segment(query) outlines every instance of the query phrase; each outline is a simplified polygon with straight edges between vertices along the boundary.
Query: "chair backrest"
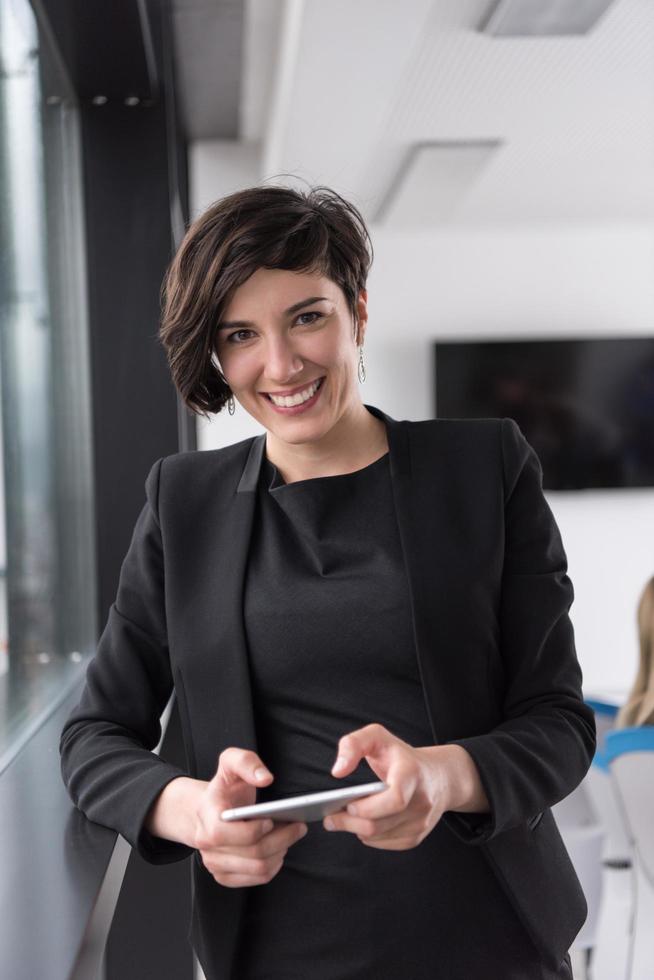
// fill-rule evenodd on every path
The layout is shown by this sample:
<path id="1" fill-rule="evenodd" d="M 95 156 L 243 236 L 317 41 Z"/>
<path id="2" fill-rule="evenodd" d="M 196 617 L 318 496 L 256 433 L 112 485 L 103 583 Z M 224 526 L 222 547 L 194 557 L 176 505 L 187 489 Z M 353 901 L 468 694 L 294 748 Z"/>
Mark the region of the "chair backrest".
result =
<path id="1" fill-rule="evenodd" d="M 597 736 L 597 749 L 590 768 L 582 784 L 598 821 L 605 829 L 602 860 L 606 862 L 623 864 L 630 861 L 632 848 L 621 807 L 616 795 L 616 790 L 611 777 L 605 749 L 607 735 L 612 729 L 619 709 L 616 704 L 596 699 L 586 699 L 586 703 L 594 710 Z"/>
<path id="2" fill-rule="evenodd" d="M 597 815 L 592 801 L 586 791 L 586 779 L 584 779 L 570 794 L 551 808 L 559 829 L 563 827 L 579 827 L 597 825 L 601 822 Z"/>
<path id="3" fill-rule="evenodd" d="M 615 786 L 608 768 L 592 765 L 582 783 L 599 822 L 605 829 L 602 860 L 607 863 L 622 865 L 630 861 L 632 848 L 624 817 Z"/>
<path id="4" fill-rule="evenodd" d="M 654 879 L 654 726 L 641 726 L 616 730 L 607 734 L 605 754 L 629 835 L 637 852 L 638 858 L 650 879 Z"/>
<path id="5" fill-rule="evenodd" d="M 586 699 L 586 704 L 593 709 L 595 716 L 597 739 L 597 748 L 599 752 L 604 752 L 606 734 L 613 728 L 619 708 L 616 704 L 596 699 Z"/>

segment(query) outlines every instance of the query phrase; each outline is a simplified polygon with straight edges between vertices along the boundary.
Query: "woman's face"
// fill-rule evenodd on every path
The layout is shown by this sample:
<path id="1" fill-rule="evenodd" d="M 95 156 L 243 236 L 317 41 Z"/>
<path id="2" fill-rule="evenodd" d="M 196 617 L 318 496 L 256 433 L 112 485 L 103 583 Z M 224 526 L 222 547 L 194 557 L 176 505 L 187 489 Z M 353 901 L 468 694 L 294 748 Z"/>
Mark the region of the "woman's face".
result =
<path id="1" fill-rule="evenodd" d="M 347 411 L 361 406 L 357 380 L 358 349 L 354 323 L 342 290 L 332 281 L 319 273 L 260 268 L 235 291 L 218 326 L 215 353 L 224 376 L 235 397 L 245 410 L 277 438 L 290 443 L 316 442 L 329 431 Z M 367 293 L 363 290 L 358 301 L 361 343 L 367 319 Z M 278 399 L 293 396 L 293 404 Z M 277 395 L 277 405 L 271 399 L 270 394 Z"/>

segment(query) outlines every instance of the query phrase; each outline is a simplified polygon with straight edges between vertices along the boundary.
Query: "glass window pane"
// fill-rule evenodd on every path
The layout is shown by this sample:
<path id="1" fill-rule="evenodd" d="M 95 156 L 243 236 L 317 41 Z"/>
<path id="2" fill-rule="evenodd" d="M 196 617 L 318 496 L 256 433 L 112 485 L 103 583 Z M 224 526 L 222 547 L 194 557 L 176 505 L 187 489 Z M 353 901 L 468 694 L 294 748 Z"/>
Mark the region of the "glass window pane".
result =
<path id="1" fill-rule="evenodd" d="M 85 308 L 78 118 L 70 85 L 38 26 L 28 0 L 1 0 L 0 5 L 0 399 L 1 431 L 0 604 L 0 765 L 65 692 L 94 646 L 96 636 L 88 339 Z"/>

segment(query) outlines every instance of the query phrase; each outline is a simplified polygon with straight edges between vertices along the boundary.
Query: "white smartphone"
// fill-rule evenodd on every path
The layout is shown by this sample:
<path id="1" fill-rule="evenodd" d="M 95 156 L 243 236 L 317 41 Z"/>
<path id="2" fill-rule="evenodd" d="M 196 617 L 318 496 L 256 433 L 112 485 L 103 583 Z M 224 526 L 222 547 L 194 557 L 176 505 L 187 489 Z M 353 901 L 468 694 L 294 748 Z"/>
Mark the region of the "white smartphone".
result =
<path id="1" fill-rule="evenodd" d="M 348 801 L 380 792 L 388 788 L 382 780 L 360 785 L 313 793 L 245 806 L 225 810 L 221 812 L 221 819 L 227 821 L 257 819 L 269 817 L 274 820 L 291 822 L 298 821 L 306 822 L 317 821 L 332 813 L 342 810 Z"/>

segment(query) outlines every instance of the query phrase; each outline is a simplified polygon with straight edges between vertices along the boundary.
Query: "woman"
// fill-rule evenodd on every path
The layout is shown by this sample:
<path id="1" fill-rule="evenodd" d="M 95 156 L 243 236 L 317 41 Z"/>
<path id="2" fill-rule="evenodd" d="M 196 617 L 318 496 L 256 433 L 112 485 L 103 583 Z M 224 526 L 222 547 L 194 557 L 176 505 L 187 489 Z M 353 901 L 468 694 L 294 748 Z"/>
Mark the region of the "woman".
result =
<path id="1" fill-rule="evenodd" d="M 621 708 L 616 717 L 615 728 L 649 725 L 654 724 L 654 576 L 647 583 L 640 597 L 637 614 L 639 641 L 639 666 L 632 689 L 626 702 Z"/>
<path id="2" fill-rule="evenodd" d="M 208 980 L 270 978 L 521 978 L 570 978 L 569 946 L 586 917 L 585 901 L 549 809 L 581 782 L 596 746 L 593 716 L 582 700 L 569 609 L 573 595 L 560 536 L 543 496 L 539 462 L 512 420 L 400 422 L 360 400 L 371 244 L 356 208 L 324 187 L 305 194 L 277 186 L 242 191 L 216 203 L 191 226 L 168 272 L 161 334 L 176 386 L 190 409 L 208 414 L 238 404 L 263 426 L 266 433 L 213 452 L 175 454 L 155 463 L 146 481 L 146 500 L 121 572 L 118 592 L 82 697 L 61 735 L 62 771 L 72 798 L 88 817 L 116 829 L 152 863 L 193 858 L 192 941 Z M 380 778 L 389 788 L 334 815 L 331 823 L 221 822 L 225 808 Z M 159 717 L 175 689 L 189 766 L 183 772 L 150 753 L 160 738 Z"/>

